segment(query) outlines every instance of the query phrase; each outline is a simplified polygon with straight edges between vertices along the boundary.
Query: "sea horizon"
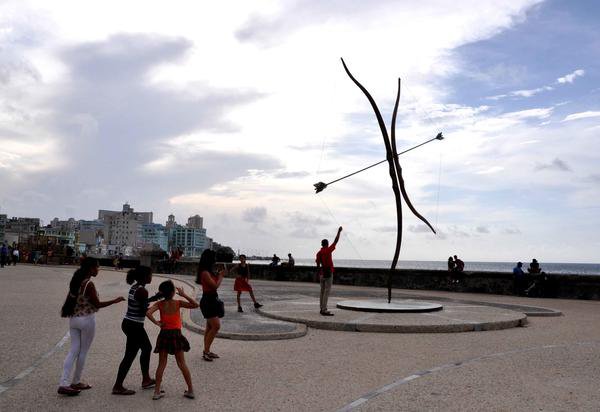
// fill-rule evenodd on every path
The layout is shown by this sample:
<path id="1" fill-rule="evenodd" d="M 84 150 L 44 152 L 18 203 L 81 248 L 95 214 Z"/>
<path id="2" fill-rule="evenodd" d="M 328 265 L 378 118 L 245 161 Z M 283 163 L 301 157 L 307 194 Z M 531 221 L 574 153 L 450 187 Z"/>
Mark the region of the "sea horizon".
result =
<path id="1" fill-rule="evenodd" d="M 600 263 L 581 263 L 559 262 L 539 262 L 543 271 L 549 274 L 570 274 L 593 275 L 600 275 Z M 465 271 L 504 272 L 511 273 L 517 262 L 491 262 L 465 261 Z M 334 259 L 334 263 L 336 267 L 366 268 L 374 268 L 385 269 L 391 267 L 391 260 L 346 259 Z M 397 265 L 397 269 L 447 270 L 447 261 L 430 261 L 408 260 L 400 260 Z M 314 265 L 314 259 L 308 258 L 295 258 L 296 264 L 309 266 Z M 269 264 L 268 260 L 248 260 L 252 264 Z M 523 261 L 525 271 L 528 266 L 529 261 Z M 286 263 L 286 258 L 281 260 Z"/>

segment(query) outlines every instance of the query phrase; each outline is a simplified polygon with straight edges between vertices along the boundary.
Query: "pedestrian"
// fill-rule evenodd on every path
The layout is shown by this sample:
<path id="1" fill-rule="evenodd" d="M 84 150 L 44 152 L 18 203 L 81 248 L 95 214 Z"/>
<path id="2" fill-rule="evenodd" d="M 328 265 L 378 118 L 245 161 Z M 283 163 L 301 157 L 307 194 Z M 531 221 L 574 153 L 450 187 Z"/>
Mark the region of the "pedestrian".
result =
<path id="1" fill-rule="evenodd" d="M 520 296 L 524 295 L 527 288 L 527 282 L 525 274 L 522 269 L 523 263 L 519 261 L 516 266 L 513 268 L 514 286 L 515 295 L 516 294 Z"/>
<path id="2" fill-rule="evenodd" d="M 227 269 L 224 267 L 219 268 L 218 273 L 214 273 L 215 270 L 216 256 L 215 252 L 207 249 L 201 254 L 196 282 L 202 285 L 202 296 L 200 302 L 200 307 L 202 314 L 206 321 L 204 336 L 204 341 L 203 360 L 208 361 L 212 361 L 220 357 L 211 351 L 211 346 L 220 328 L 220 318 L 224 317 L 224 303 L 219 299 L 217 291 L 224 277 L 227 273 Z"/>
<path id="3" fill-rule="evenodd" d="M 108 301 L 100 301 L 94 284 L 90 279 L 98 275 L 99 264 L 97 259 L 88 257 L 81 264 L 80 268 L 76 270 L 70 282 L 68 294 L 61 310 L 61 316 L 69 318 L 71 345 L 69 352 L 64 362 L 63 372 L 58 390 L 59 394 L 72 396 L 79 394 L 81 390 L 86 390 L 92 388 L 89 384 L 81 382 L 81 378 L 86 358 L 95 334 L 95 314 L 99 309 L 125 300 L 122 296 Z M 71 380 L 71 373 L 75 365 L 75 370 Z"/>
<path id="4" fill-rule="evenodd" d="M 0 267 L 4 268 L 3 267 L 8 263 L 8 249 L 5 243 L 4 242 L 0 248 Z"/>
<path id="5" fill-rule="evenodd" d="M 339 226 L 334 242 L 330 247 L 327 239 L 323 239 L 321 242 L 321 248 L 316 255 L 316 263 L 320 278 L 320 314 L 323 316 L 333 316 L 334 314 L 328 311 L 327 305 L 328 299 L 332 284 L 334 269 L 332 254 L 336 247 L 343 227 Z"/>
<path id="6" fill-rule="evenodd" d="M 293 268 L 295 266 L 295 262 L 294 258 L 293 258 L 291 253 L 288 253 L 288 265 L 286 265 L 290 268 Z"/>
<path id="7" fill-rule="evenodd" d="M 252 286 L 249 283 L 250 266 L 246 261 L 246 256 L 242 254 L 239 256 L 240 262 L 239 264 L 233 267 L 232 271 L 236 276 L 234 284 L 234 289 L 237 293 L 238 312 L 242 313 L 243 311 L 241 304 L 241 292 L 249 292 L 251 298 L 254 304 L 254 307 L 257 309 L 264 306 L 258 303 L 254 295 Z"/>
<path id="8" fill-rule="evenodd" d="M 19 261 L 20 253 L 17 245 L 13 248 L 12 255 L 13 266 L 16 266 L 18 261 Z"/>
<path id="9" fill-rule="evenodd" d="M 142 375 L 142 381 L 141 385 L 143 389 L 148 389 L 154 387 L 156 381 L 149 376 L 149 367 L 152 347 L 144 326 L 144 322 L 149 304 L 163 296 L 159 293 L 150 298 L 145 286 L 151 283 L 152 279 L 152 272 L 150 268 L 146 266 L 138 266 L 137 268 L 129 270 L 126 277 L 126 281 L 131 287 L 129 291 L 127 305 L 127 310 L 122 323 L 121 328 L 127 339 L 126 344 L 125 353 L 119 367 L 117 377 L 112 390 L 112 394 L 119 395 L 133 395 L 136 391 L 125 388 L 123 383 L 137 354 L 141 350 L 140 363 Z"/>
<path id="10" fill-rule="evenodd" d="M 163 374 L 166 367 L 169 354 L 174 355 L 178 366 L 186 382 L 187 389 L 184 393 L 184 397 L 191 399 L 195 398 L 190 371 L 186 365 L 184 353 L 190 351 L 190 346 L 188 340 L 181 334 L 182 322 L 180 310 L 182 308 L 193 309 L 199 306 L 196 300 L 186 294 L 182 287 L 175 288 L 172 280 L 162 282 L 159 286 L 159 291 L 164 300 L 154 303 L 147 312 L 148 318 L 161 329 L 157 339 L 154 352 L 159 354 L 159 362 L 156 373 L 155 391 L 152 399 L 157 400 L 163 398 L 165 393 L 161 389 Z M 155 311 L 160 311 L 160 321 L 156 320 L 153 315 Z M 173 299 L 175 293 L 186 300 L 179 300 Z"/>

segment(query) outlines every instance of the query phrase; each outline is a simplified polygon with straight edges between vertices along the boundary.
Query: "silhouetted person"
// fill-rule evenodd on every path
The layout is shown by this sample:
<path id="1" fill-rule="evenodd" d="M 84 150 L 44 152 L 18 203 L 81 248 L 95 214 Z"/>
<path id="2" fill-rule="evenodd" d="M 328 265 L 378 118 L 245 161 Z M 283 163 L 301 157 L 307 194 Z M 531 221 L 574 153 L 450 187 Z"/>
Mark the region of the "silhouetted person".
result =
<path id="1" fill-rule="evenodd" d="M 4 242 L 0 248 L 0 267 L 4 267 L 8 262 L 7 263 L 8 255 L 8 249 L 5 243 L 4 245 Z"/>
<path id="2" fill-rule="evenodd" d="M 316 263 L 320 278 L 320 314 L 323 316 L 333 316 L 333 313 L 329 312 L 327 308 L 327 304 L 333 278 L 334 267 L 332 258 L 332 254 L 335 249 L 341 233 L 342 229 L 341 225 L 338 229 L 337 234 L 332 245 L 330 247 L 327 239 L 324 239 L 320 242 L 322 247 L 316 255 Z"/>
<path id="3" fill-rule="evenodd" d="M 524 295 L 527 288 L 527 282 L 526 275 L 522 269 L 523 263 L 519 261 L 513 269 L 514 285 L 514 290 L 517 295 L 522 296 Z"/>
<path id="4" fill-rule="evenodd" d="M 451 255 L 448 259 L 447 268 L 448 266 L 448 271 L 450 272 L 454 271 L 455 267 L 456 266 L 452 257 Z"/>
<path id="5" fill-rule="evenodd" d="M 528 269 L 528 273 L 533 274 L 537 274 L 541 273 L 541 269 L 539 264 L 537 260 L 534 258 L 530 264 Z"/>
<path id="6" fill-rule="evenodd" d="M 279 263 L 281 259 L 275 254 L 274 254 L 271 262 L 270 265 L 271 266 L 273 267 L 278 266 Z"/>
<path id="7" fill-rule="evenodd" d="M 455 266 L 454 271 L 457 272 L 463 272 L 464 270 L 464 262 L 455 255 L 454 256 L 454 262 Z"/>
<path id="8" fill-rule="evenodd" d="M 294 258 L 293 258 L 291 253 L 288 253 L 288 267 L 293 268 L 295 266 L 295 262 Z"/>

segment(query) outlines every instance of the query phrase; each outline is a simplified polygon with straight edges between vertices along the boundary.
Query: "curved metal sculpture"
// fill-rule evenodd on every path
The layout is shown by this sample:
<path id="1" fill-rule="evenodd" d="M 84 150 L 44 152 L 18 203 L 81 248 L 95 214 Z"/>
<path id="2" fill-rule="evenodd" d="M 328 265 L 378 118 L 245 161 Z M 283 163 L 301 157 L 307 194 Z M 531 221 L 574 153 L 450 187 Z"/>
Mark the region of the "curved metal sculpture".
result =
<path id="1" fill-rule="evenodd" d="M 341 60 L 346 73 L 367 98 L 376 116 L 383 138 L 386 151 L 386 158 L 387 162 L 396 204 L 397 220 L 397 235 L 395 251 L 388 278 L 388 303 L 391 303 L 392 274 L 396 267 L 398 261 L 402 240 L 402 197 L 413 214 L 422 221 L 435 233 L 436 233 L 431 224 L 420 214 L 416 211 L 409 198 L 404 183 L 402 175 L 402 169 L 398 160 L 399 155 L 434 140 L 442 140 L 443 136 L 441 132 L 434 138 L 401 153 L 397 153 L 396 148 L 395 126 L 400 98 L 401 86 L 401 80 L 398 78 L 398 90 L 392 117 L 391 130 L 391 139 L 388 133 L 385 123 L 376 103 L 373 98 L 367 90 L 351 73 L 342 58 Z M 330 184 L 365 170 L 376 165 L 383 163 L 382 161 L 343 177 L 328 183 L 319 182 L 314 185 L 317 193 L 323 190 Z"/>

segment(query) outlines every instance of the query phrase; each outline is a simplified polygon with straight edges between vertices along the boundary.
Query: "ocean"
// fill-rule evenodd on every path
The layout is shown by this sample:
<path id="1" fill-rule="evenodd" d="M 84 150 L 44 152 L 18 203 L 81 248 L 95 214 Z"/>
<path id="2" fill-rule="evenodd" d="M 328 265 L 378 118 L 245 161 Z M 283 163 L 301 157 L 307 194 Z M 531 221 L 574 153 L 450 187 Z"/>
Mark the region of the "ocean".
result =
<path id="1" fill-rule="evenodd" d="M 600 264 L 574 263 L 551 263 L 539 262 L 543 271 L 550 274 L 571 274 L 600 275 Z M 465 261 L 465 271 L 511 272 L 517 262 L 473 262 Z M 370 260 L 348 259 L 334 259 L 335 266 L 340 267 L 371 268 L 389 268 L 392 262 L 388 260 Z M 418 269 L 441 270 L 447 270 L 447 261 L 398 261 L 397 269 Z M 309 259 L 297 258 L 296 264 L 309 266 L 314 264 L 314 259 Z M 249 263 L 258 264 L 267 264 L 270 262 L 264 260 L 260 261 L 249 261 Z M 523 269 L 526 270 L 530 262 L 524 261 Z"/>

